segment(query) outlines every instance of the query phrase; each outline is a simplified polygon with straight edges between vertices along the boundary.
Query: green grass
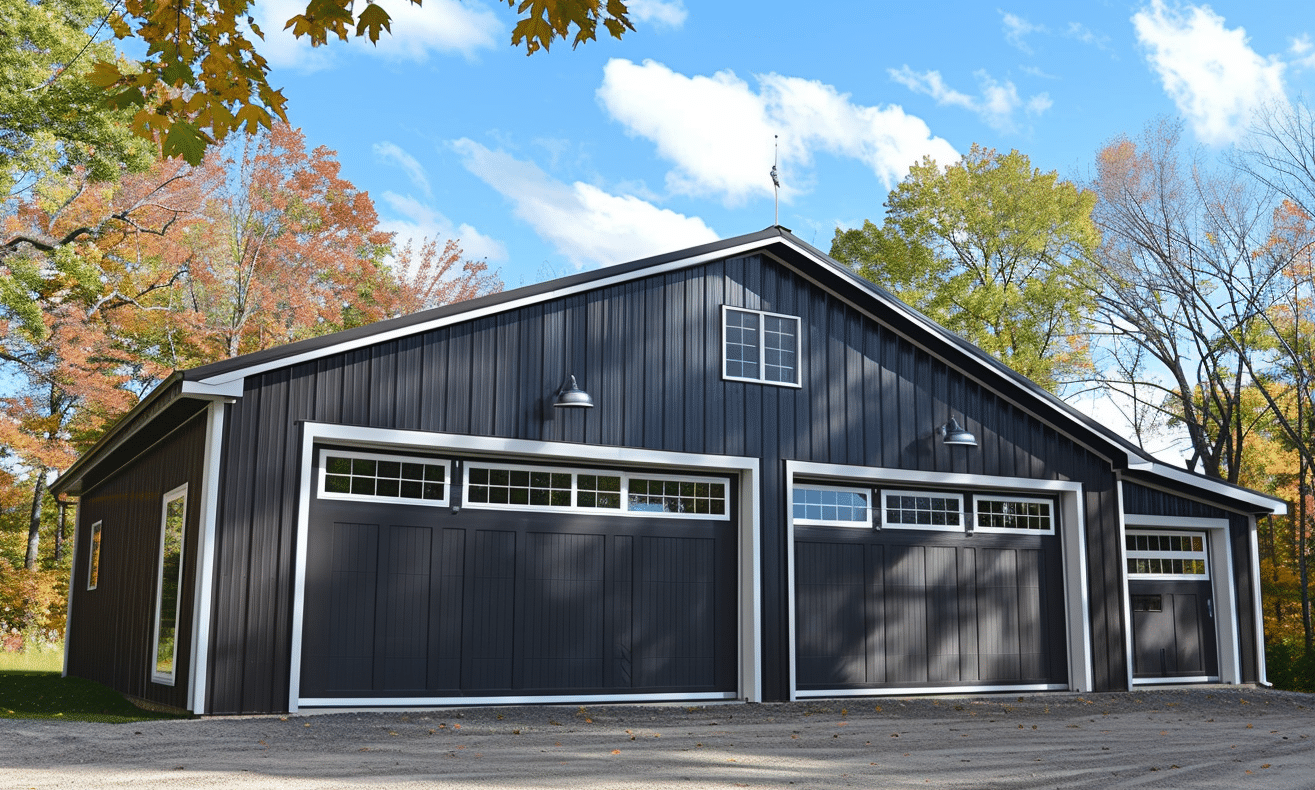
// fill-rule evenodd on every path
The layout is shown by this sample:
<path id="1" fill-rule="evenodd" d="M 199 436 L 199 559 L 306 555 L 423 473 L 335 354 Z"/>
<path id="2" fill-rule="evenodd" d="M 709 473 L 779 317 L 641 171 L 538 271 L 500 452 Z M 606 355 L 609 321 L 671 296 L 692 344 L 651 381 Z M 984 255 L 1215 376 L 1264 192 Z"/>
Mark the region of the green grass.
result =
<path id="1" fill-rule="evenodd" d="M 4 651 L 0 651 L 0 672 L 16 671 L 62 672 L 63 664 L 63 650 L 29 650 L 21 653 Z"/>
<path id="2" fill-rule="evenodd" d="M 178 717 L 174 715 L 144 710 L 134 705 L 117 692 L 92 681 L 78 678 L 62 678 L 59 671 L 2 670 L 0 674 L 0 718 L 17 719 L 38 719 L 119 723 Z"/>

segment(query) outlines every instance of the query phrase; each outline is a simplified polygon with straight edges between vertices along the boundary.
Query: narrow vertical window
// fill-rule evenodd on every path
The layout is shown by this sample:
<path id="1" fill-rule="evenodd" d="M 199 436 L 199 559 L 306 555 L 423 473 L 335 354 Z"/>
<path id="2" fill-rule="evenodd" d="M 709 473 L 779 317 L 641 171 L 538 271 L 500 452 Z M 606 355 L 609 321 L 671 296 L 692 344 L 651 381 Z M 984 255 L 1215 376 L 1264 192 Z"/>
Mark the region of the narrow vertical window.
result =
<path id="1" fill-rule="evenodd" d="M 98 521 L 92 524 L 89 566 L 87 586 L 87 590 L 95 590 L 98 584 L 100 554 L 101 550 L 102 522 Z"/>
<path id="2" fill-rule="evenodd" d="M 182 581 L 187 489 L 185 485 L 164 495 L 162 512 L 161 541 L 155 627 L 153 681 L 173 685 L 177 652 L 178 618 Z"/>
<path id="3" fill-rule="evenodd" d="M 796 317 L 723 306 L 723 377 L 730 380 L 750 381 L 790 386 L 800 386 L 800 319 Z"/>

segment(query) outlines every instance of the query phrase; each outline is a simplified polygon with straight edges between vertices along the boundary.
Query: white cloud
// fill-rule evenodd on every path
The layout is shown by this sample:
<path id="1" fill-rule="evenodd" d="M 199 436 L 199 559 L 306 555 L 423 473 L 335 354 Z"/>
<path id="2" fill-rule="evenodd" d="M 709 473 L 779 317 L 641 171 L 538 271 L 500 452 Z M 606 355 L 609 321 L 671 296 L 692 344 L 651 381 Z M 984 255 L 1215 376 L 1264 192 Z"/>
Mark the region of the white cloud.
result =
<path id="1" fill-rule="evenodd" d="M 1107 35 L 1097 33 L 1080 22 L 1070 22 L 1064 35 L 1085 44 L 1096 46 L 1099 50 L 1107 50 L 1110 39 Z"/>
<path id="2" fill-rule="evenodd" d="M 920 73 L 906 65 L 899 69 L 888 69 L 892 79 L 913 91 L 931 96 L 939 104 L 946 106 L 957 106 L 977 114 L 985 123 L 1000 131 L 1013 131 L 1016 127 L 1014 116 L 1019 107 L 1024 107 L 1029 115 L 1037 116 L 1054 104 L 1045 92 L 1031 96 L 1025 105 L 1012 81 L 999 82 L 983 70 L 975 73 L 980 89 L 980 96 L 974 97 L 951 88 L 938 71 L 932 70 Z"/>
<path id="3" fill-rule="evenodd" d="M 471 59 L 479 49 L 494 48 L 505 37 L 502 22 L 493 12 L 475 0 L 428 0 L 421 7 L 408 3 L 390 4 L 387 10 L 391 16 L 391 33 L 383 30 L 377 45 L 372 45 L 366 37 L 356 38 L 353 25 L 349 42 L 342 42 L 332 35 L 327 46 L 312 48 L 305 36 L 298 40 L 284 27 L 288 19 L 305 11 L 305 0 L 263 0 L 256 4 L 254 15 L 265 36 L 256 48 L 273 66 L 294 68 L 303 71 L 313 71 L 330 66 L 333 58 L 348 47 L 354 52 L 365 53 L 388 60 L 425 61 L 432 53 L 459 54 Z"/>
<path id="4" fill-rule="evenodd" d="M 689 217 L 654 205 L 632 195 L 616 195 L 580 181 L 569 184 L 551 178 L 533 163 L 519 160 L 501 150 L 495 151 L 464 137 L 452 144 L 466 168 L 513 203 L 514 212 L 578 268 L 590 265 L 607 266 L 679 248 L 718 240 L 718 235 L 698 217 Z"/>
<path id="5" fill-rule="evenodd" d="M 683 25 L 688 15 L 682 0 L 631 0 L 626 4 L 630 14 L 635 21 L 643 23 L 650 23 L 658 28 L 678 29 Z"/>
<path id="6" fill-rule="evenodd" d="M 1026 36 L 1032 33 L 1047 33 L 1045 26 L 1034 24 L 1022 17 L 1002 11 L 1002 21 L 1006 41 L 1013 46 L 1028 54 L 1032 54 L 1032 50 L 1025 40 Z"/>
<path id="7" fill-rule="evenodd" d="M 652 60 L 639 64 L 616 58 L 608 63 L 596 97 L 609 115 L 624 126 L 628 134 L 654 141 L 659 155 L 676 165 L 665 177 L 669 192 L 701 196 L 719 195 L 731 206 L 755 196 L 771 197 L 773 190 L 768 174 L 773 160 L 773 136 L 779 134 L 783 200 L 803 191 L 798 186 L 817 151 L 860 160 L 889 187 L 903 178 L 910 166 L 927 154 L 944 163 L 956 161 L 960 156 L 946 140 L 932 136 L 926 123 L 895 105 L 883 107 L 857 105 L 829 84 L 771 73 L 757 76 L 758 91 L 727 69 L 709 76 L 688 77 Z"/>
<path id="8" fill-rule="evenodd" d="M 389 141 L 384 141 L 373 145 L 375 155 L 386 162 L 391 162 L 402 168 L 414 185 L 428 196 L 432 194 L 426 172 L 417 160 L 402 148 Z"/>
<path id="9" fill-rule="evenodd" d="M 448 239 L 458 239 L 466 257 L 488 260 L 492 262 L 503 261 L 508 257 L 506 248 L 500 241 L 480 233 L 473 227 L 464 223 L 457 225 L 441 213 L 409 195 L 405 196 L 390 192 L 383 192 L 382 201 L 401 219 L 385 219 L 380 222 L 381 230 L 396 233 L 395 240 L 399 246 L 410 241 L 417 246 L 426 238 L 438 241 L 440 245 Z"/>
<path id="10" fill-rule="evenodd" d="M 1162 81 L 1164 88 L 1202 141 L 1213 144 L 1226 144 L 1239 138 L 1249 124 L 1253 111 L 1265 103 L 1286 101 L 1283 83 L 1284 64 L 1276 58 L 1262 57 L 1251 48 L 1244 28 L 1226 28 L 1224 19 L 1207 6 L 1188 6 L 1170 9 L 1160 0 L 1152 0 L 1151 4 L 1131 17 L 1138 40 L 1147 49 L 1147 59 Z"/>
<path id="11" fill-rule="evenodd" d="M 1291 44 L 1288 52 L 1294 57 L 1290 64 L 1299 69 L 1315 68 L 1315 47 L 1308 33 L 1304 33 L 1300 36 L 1291 38 Z"/>

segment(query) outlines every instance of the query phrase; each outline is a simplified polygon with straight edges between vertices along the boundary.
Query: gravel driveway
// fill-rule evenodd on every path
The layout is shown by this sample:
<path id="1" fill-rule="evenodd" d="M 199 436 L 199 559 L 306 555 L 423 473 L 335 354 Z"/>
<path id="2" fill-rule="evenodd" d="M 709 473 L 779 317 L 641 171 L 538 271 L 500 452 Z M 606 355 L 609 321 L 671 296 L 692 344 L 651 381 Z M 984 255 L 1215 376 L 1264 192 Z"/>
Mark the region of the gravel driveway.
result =
<path id="1" fill-rule="evenodd" d="M 1313 788 L 1315 778 L 1315 697 L 1286 692 L 1214 687 L 1115 694 L 847 700 L 754 705 L 679 706 L 517 707 L 202 719 L 111 725 L 0 720 L 0 788 L 457 788 L 845 788 L 1056 788 Z"/>

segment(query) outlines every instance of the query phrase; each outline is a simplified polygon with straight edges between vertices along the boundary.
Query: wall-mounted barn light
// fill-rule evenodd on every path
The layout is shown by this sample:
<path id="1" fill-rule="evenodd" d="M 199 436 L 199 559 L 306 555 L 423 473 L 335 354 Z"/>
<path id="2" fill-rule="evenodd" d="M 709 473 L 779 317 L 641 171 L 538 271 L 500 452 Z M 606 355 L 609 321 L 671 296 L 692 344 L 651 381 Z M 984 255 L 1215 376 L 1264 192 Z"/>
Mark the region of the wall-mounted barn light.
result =
<path id="1" fill-rule="evenodd" d="M 937 432 L 942 438 L 944 445 L 977 446 L 978 442 L 973 434 L 959 425 L 956 419 L 951 417 L 947 423 L 939 428 Z"/>
<path id="2" fill-rule="evenodd" d="M 569 375 L 568 380 L 563 383 L 554 400 L 553 407 L 566 408 L 593 408 L 594 404 L 590 395 L 583 390 L 578 388 L 574 375 Z"/>

